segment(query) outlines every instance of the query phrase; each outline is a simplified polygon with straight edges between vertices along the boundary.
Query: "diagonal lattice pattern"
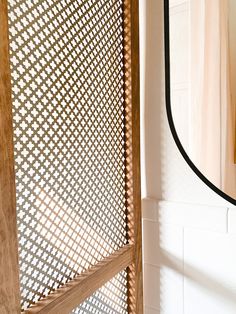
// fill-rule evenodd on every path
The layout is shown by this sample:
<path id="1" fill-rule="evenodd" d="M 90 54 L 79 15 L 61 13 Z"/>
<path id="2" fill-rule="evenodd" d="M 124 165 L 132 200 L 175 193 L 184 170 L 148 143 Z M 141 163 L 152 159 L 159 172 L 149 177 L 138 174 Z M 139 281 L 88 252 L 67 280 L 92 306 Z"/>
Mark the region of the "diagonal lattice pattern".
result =
<path id="1" fill-rule="evenodd" d="M 27 308 L 89 267 L 126 243 L 125 147 L 124 138 L 124 73 L 122 0 L 34 0 L 8 0 L 9 18 L 10 58 L 11 66 L 16 182 L 20 275 L 22 310 Z"/>
<path id="2" fill-rule="evenodd" d="M 73 310 L 71 314 L 128 314 L 127 295 L 127 275 L 126 271 L 122 271 L 111 280 L 108 282 L 89 298 L 84 302 L 77 308 Z"/>

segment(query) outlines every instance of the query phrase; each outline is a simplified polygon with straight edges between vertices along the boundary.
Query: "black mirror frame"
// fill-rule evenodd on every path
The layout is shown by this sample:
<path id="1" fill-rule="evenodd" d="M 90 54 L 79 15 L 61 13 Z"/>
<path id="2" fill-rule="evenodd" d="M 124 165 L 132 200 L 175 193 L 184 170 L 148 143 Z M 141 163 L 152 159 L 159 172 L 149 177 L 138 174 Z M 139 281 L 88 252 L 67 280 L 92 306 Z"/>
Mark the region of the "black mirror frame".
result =
<path id="1" fill-rule="evenodd" d="M 170 93 L 171 89 L 170 76 L 170 53 L 169 30 L 169 0 L 164 0 L 164 37 L 165 59 L 165 91 L 166 109 L 169 126 L 173 137 L 176 144 L 180 152 L 187 163 L 190 167 L 201 180 L 210 188 L 220 196 L 226 200 L 236 206 L 236 200 L 228 195 L 218 188 L 207 179 L 199 170 L 190 159 L 182 145 L 179 138 L 174 124 L 171 107 L 171 98 Z"/>

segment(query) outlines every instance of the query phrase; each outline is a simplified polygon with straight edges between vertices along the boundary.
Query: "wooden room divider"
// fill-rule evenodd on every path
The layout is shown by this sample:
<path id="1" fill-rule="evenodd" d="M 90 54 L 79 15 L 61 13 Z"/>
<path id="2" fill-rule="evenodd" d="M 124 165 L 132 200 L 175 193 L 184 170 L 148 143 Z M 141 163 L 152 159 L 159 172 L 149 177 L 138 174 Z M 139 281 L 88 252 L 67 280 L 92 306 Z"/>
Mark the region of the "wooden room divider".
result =
<path id="1" fill-rule="evenodd" d="M 139 110 L 139 57 L 138 0 L 0 0 L 0 7 L 0 228 L 0 314 L 31 313 L 52 313 L 56 314 L 81 313 L 143 313 L 142 285 L 140 177 Z"/>

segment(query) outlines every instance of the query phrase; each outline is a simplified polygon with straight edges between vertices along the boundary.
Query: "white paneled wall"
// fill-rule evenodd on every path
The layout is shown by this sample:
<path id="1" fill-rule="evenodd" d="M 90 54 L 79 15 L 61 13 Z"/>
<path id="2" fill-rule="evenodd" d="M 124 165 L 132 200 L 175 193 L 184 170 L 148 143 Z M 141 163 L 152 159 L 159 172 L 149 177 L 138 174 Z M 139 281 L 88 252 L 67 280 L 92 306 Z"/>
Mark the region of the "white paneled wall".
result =
<path id="1" fill-rule="evenodd" d="M 171 136 L 166 116 L 164 97 L 163 28 L 163 5 L 162 0 L 140 0 L 141 30 L 141 71 L 142 131 L 142 166 L 143 222 L 144 280 L 144 292 L 145 314 L 236 314 L 236 209 L 204 185 L 188 166 L 180 154 Z M 182 1 L 175 0 L 181 5 Z"/>
<path id="2" fill-rule="evenodd" d="M 146 198 L 143 201 L 144 271 L 145 281 L 144 290 L 146 313 L 152 309 L 152 313 L 171 314 L 236 314 L 236 209 L 230 206 L 197 205 L 193 203 L 186 203 L 162 201 Z"/>

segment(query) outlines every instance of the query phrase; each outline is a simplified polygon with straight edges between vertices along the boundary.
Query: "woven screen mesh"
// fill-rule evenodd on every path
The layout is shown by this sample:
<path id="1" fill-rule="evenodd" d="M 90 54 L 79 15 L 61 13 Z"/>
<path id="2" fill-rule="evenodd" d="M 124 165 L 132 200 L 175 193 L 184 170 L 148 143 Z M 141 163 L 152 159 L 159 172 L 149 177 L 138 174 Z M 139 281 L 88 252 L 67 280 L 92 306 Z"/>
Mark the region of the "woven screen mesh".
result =
<path id="1" fill-rule="evenodd" d="M 123 0 L 8 0 L 13 112 L 14 144 L 16 179 L 20 277 L 22 309 L 27 308 L 79 274 L 90 266 L 124 245 L 127 241 L 126 228 L 126 218 L 124 118 L 124 105 Z"/>
<path id="2" fill-rule="evenodd" d="M 73 310 L 71 314 L 128 314 L 127 295 L 127 275 L 126 271 L 122 271 L 90 297 L 77 308 Z"/>

